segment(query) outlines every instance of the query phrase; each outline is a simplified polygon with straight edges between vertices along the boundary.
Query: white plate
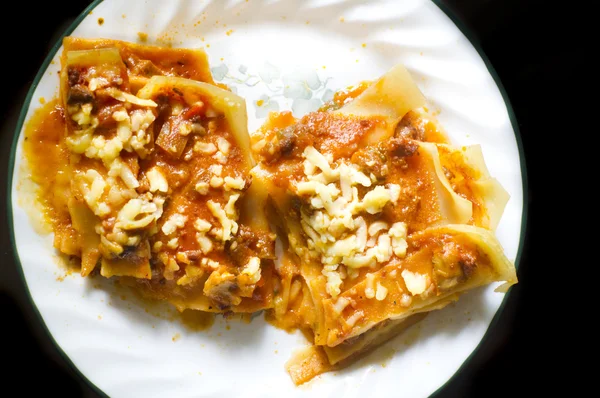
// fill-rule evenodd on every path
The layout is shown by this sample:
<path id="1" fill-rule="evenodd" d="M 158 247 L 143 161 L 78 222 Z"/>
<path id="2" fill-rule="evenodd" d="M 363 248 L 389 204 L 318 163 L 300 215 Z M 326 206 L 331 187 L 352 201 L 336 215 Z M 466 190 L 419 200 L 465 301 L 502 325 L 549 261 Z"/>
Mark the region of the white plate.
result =
<path id="1" fill-rule="evenodd" d="M 168 1 L 96 1 L 65 34 L 138 41 L 138 32 L 148 33 L 150 43 L 169 41 L 174 46 L 205 46 L 216 80 L 226 83 L 247 99 L 251 131 L 258 126 L 269 109 L 293 109 L 297 115 L 319 106 L 333 91 L 378 76 L 399 62 L 407 66 L 456 145 L 480 143 L 491 174 L 497 178 L 512 196 L 497 232 L 509 258 L 515 261 L 519 250 L 523 211 L 522 169 L 517 141 L 502 94 L 478 52 L 444 12 L 433 2 L 422 0 L 390 1 L 332 0 Z M 169 308 L 152 308 L 130 297 L 124 301 L 118 297 L 124 292 L 106 281 L 83 279 L 76 274 L 57 281 L 63 272 L 56 263 L 51 236 L 37 234 L 30 218 L 22 206 L 12 206 L 15 245 L 31 297 L 52 337 L 76 367 L 93 385 L 111 397 L 182 397 L 227 396 L 262 397 L 329 396 L 342 397 L 375 396 L 428 396 L 449 380 L 481 340 L 504 297 L 491 286 L 468 293 L 455 304 L 437 312 L 347 370 L 324 375 L 301 387 L 294 387 L 283 367 L 293 350 L 306 343 L 300 334 L 288 334 L 270 326 L 259 316 L 249 324 L 220 320 L 207 332 L 190 331 L 180 322 L 169 319 Z M 22 124 L 39 105 L 39 97 L 52 98 L 57 92 L 60 48 L 58 44 L 39 73 L 25 104 L 13 150 L 12 203 L 17 204 L 22 168 Z M 151 314 L 160 311 L 162 318 Z"/>

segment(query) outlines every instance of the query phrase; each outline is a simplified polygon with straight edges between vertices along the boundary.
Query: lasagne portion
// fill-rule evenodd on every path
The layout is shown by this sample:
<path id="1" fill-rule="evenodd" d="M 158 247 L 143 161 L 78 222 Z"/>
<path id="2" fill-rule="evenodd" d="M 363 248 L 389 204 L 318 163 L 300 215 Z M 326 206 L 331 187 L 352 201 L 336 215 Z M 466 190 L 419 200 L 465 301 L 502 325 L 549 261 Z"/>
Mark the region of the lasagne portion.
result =
<path id="1" fill-rule="evenodd" d="M 280 227 L 287 238 L 289 258 L 278 269 L 282 286 L 271 315 L 274 322 L 287 328 L 301 328 L 308 332 L 316 346 L 288 366 L 294 381 L 300 383 L 381 341 L 411 316 L 443 307 L 469 289 L 496 281 L 517 282 L 514 267 L 506 258 L 493 233 L 508 198 L 507 194 L 486 169 L 479 147 L 454 148 L 424 111 L 425 100 L 405 69 L 398 65 L 374 83 L 337 97 L 334 102 L 297 120 L 288 113 L 274 114 L 253 139 L 253 148 L 261 163 L 253 171 L 254 178 L 269 186 L 270 198 L 281 220 Z"/>
<path id="2" fill-rule="evenodd" d="M 213 82 L 203 50 L 161 48 L 105 39 L 90 40 L 66 37 L 61 61 L 60 96 L 24 147 L 54 231 L 54 246 L 62 253 L 81 260 L 81 275 L 101 275 L 135 287 L 147 296 L 174 304 L 177 308 L 226 313 L 267 310 L 267 320 L 287 330 L 301 329 L 313 343 L 285 366 L 297 385 L 319 374 L 345 366 L 434 311 L 456 300 L 464 292 L 481 285 L 504 281 L 504 289 L 517 281 L 514 265 L 506 258 L 494 232 L 509 196 L 487 170 L 480 146 L 454 147 L 425 108 L 425 99 L 403 66 L 394 67 L 380 79 L 337 94 L 324 108 L 296 119 L 289 112 L 271 113 L 265 125 L 249 138 L 245 100 Z M 284 249 L 275 261 L 275 228 Z"/>
<path id="3" fill-rule="evenodd" d="M 61 97 L 66 123 L 64 143 L 69 153 L 70 193 L 68 203 L 70 226 L 56 230 L 55 246 L 64 253 L 81 257 L 81 272 L 84 276 L 96 271 L 105 277 L 118 277 L 141 288 L 152 297 L 168 300 L 180 308 L 219 312 L 228 311 L 251 312 L 270 307 L 272 294 L 271 261 L 274 248 L 274 238 L 260 209 L 249 218 L 239 214 L 253 181 L 249 173 L 253 165 L 250 149 L 244 100 L 231 92 L 212 83 L 204 51 L 146 47 L 115 41 L 65 38 L 62 61 Z"/>

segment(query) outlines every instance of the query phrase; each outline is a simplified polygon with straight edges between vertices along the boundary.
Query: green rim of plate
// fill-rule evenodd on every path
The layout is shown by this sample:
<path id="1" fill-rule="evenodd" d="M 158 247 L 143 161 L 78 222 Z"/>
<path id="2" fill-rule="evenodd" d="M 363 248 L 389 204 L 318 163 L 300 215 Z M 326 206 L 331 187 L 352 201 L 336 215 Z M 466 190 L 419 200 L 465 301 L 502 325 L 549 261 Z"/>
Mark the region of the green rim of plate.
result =
<path id="1" fill-rule="evenodd" d="M 32 297 L 24 275 L 23 269 L 16 246 L 12 208 L 12 186 L 18 140 L 34 93 L 47 68 L 62 45 L 62 39 L 72 33 L 91 11 L 104 0 L 94 0 L 91 4 L 83 11 L 62 34 L 45 59 L 33 81 L 22 107 L 16 127 L 11 147 L 8 167 L 7 190 L 7 213 L 11 244 L 18 267 L 19 274 L 25 286 L 26 294 L 43 329 L 61 356 L 74 372 L 98 394 L 103 397 L 109 397 L 105 393 L 83 374 L 55 340 L 44 321 L 38 308 Z M 440 0 L 432 0 L 445 13 L 463 34 L 479 54 L 502 95 L 516 138 L 520 159 L 523 196 L 523 209 L 522 213 L 520 237 L 515 263 L 515 268 L 519 266 L 523 250 L 526 232 L 528 199 L 526 166 L 522 140 L 515 114 L 505 90 L 498 75 L 478 42 L 473 39 L 475 36 L 463 22 Z M 478 352 L 482 343 L 487 339 L 498 322 L 501 313 L 505 306 L 510 293 L 510 289 L 501 303 L 480 342 L 453 375 L 430 396 L 435 397 L 442 393 L 445 387 L 464 369 L 466 365 Z"/>

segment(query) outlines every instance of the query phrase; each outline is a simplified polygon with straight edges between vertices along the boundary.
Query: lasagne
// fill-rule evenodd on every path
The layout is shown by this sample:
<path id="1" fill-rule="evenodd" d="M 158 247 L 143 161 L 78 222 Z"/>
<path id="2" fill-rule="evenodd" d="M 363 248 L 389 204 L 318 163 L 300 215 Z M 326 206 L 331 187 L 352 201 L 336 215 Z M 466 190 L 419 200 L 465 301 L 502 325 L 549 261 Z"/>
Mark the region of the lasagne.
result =
<path id="1" fill-rule="evenodd" d="M 479 146 L 454 148 L 424 110 L 425 100 L 404 67 L 396 66 L 374 83 L 337 97 L 332 103 L 297 120 L 288 113 L 272 114 L 266 125 L 254 136 L 253 147 L 261 164 L 252 170 L 254 179 L 268 186 L 272 205 L 279 215 L 281 232 L 286 238 L 290 259 L 280 266 L 282 293 L 276 296 L 270 319 L 286 328 L 299 328 L 307 332 L 315 345 L 289 363 L 287 367 L 295 382 L 300 383 L 353 357 L 389 336 L 417 314 L 440 308 L 457 299 L 462 292 L 494 281 L 516 282 L 515 270 L 493 234 L 508 197 L 498 182 L 488 174 Z"/>
<path id="2" fill-rule="evenodd" d="M 65 38 L 60 82 L 60 100 L 65 120 L 64 145 L 68 155 L 69 184 L 66 205 L 69 217 L 55 229 L 55 246 L 63 253 L 81 258 L 81 275 L 97 272 L 104 277 L 117 277 L 140 288 L 150 296 L 170 301 L 179 308 L 219 312 L 254 312 L 271 306 L 271 276 L 274 241 L 263 214 L 246 212 L 241 210 L 250 203 L 252 157 L 250 152 L 244 100 L 212 81 L 204 51 L 156 48 L 109 40 L 86 40 Z"/>
<path id="3" fill-rule="evenodd" d="M 64 38 L 58 99 L 44 107 L 48 113 L 29 130 L 24 146 L 34 180 L 41 186 L 39 195 L 53 228 L 55 249 L 81 262 L 81 274 L 115 278 L 154 299 L 168 301 L 179 309 L 226 313 L 254 313 L 265 309 L 268 321 L 287 330 L 301 330 L 313 343 L 285 365 L 297 385 L 322 373 L 345 366 L 433 311 L 442 308 L 472 288 L 503 280 L 503 289 L 517 282 L 515 270 L 494 234 L 509 195 L 488 172 L 479 146 L 454 147 L 425 108 L 425 99 L 404 67 L 395 66 L 374 83 L 363 83 L 351 90 L 338 92 L 323 108 L 297 119 L 289 112 L 271 113 L 266 123 L 249 137 L 245 100 L 212 80 L 205 52 L 199 49 L 160 48 L 113 40 Z M 275 244 L 277 235 L 284 249 L 276 259 Z"/>

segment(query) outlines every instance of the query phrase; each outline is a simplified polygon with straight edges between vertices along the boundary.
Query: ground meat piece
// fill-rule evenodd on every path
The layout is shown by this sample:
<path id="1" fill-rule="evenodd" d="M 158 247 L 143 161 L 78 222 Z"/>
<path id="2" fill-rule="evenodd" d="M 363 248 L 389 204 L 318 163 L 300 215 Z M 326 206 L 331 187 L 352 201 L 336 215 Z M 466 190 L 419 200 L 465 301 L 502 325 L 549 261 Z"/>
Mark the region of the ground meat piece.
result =
<path id="1" fill-rule="evenodd" d="M 157 104 L 157 108 L 158 114 L 162 116 L 163 114 L 168 115 L 170 115 L 171 111 L 171 107 L 169 103 L 169 97 L 165 95 L 162 94 L 157 97 L 155 101 Z"/>
<path id="2" fill-rule="evenodd" d="M 132 70 L 133 74 L 149 77 L 156 75 L 164 75 L 163 71 L 159 69 L 156 65 L 149 60 L 144 60 L 133 54 L 129 54 L 125 59 L 124 62 L 127 68 Z"/>
<path id="3" fill-rule="evenodd" d="M 202 251 L 198 250 L 189 250 L 185 252 L 184 252 L 187 256 L 189 260 L 193 261 L 197 261 L 204 257 L 204 253 Z"/>
<path id="4" fill-rule="evenodd" d="M 387 174 L 387 168 L 386 166 L 387 158 L 384 151 L 377 147 L 373 146 L 368 146 L 360 149 L 354 153 L 351 159 L 351 162 L 359 166 L 363 172 L 370 176 L 371 172 L 377 179 L 384 178 Z"/>
<path id="5" fill-rule="evenodd" d="M 140 246 L 125 246 L 123 252 L 117 258 L 124 260 L 133 265 L 138 265 L 143 263 L 149 260 L 148 255 L 144 249 Z"/>
<path id="6" fill-rule="evenodd" d="M 246 265 L 251 257 L 270 258 L 274 258 L 274 242 L 267 233 L 261 233 L 258 231 L 253 231 L 246 226 L 241 225 L 238 233 L 228 249 L 229 254 L 233 261 L 237 266 L 242 267 Z"/>
<path id="7" fill-rule="evenodd" d="M 229 273 L 224 273 L 212 272 L 204 286 L 203 291 L 205 295 L 209 297 L 220 310 L 225 310 L 233 305 L 237 305 L 241 302 L 241 298 L 236 294 L 239 290 L 236 277 Z"/>
<path id="8" fill-rule="evenodd" d="M 400 137 L 408 139 L 423 141 L 425 137 L 425 130 L 422 122 L 416 115 L 409 111 L 402 119 L 398 125 L 396 129 L 396 137 Z"/>
<path id="9" fill-rule="evenodd" d="M 270 131 L 268 136 L 265 139 L 265 144 L 260 151 L 266 163 L 271 164 L 277 162 L 283 158 L 291 158 L 295 155 L 299 155 L 298 151 L 294 150 L 298 148 L 298 140 L 299 142 L 298 132 L 294 126 L 290 126 L 283 128 Z"/>
<path id="10" fill-rule="evenodd" d="M 81 72 L 77 69 L 72 67 L 68 69 L 68 82 L 71 87 L 81 83 L 80 82 Z"/>
<path id="11" fill-rule="evenodd" d="M 392 158 L 402 158 L 414 155 L 418 149 L 418 145 L 413 141 L 404 137 L 399 137 L 397 138 L 392 138 L 386 143 L 388 152 Z"/>
<path id="12" fill-rule="evenodd" d="M 97 114 L 98 122 L 98 128 L 110 128 L 116 126 L 117 122 L 112 116 L 117 110 L 123 109 L 123 105 L 121 103 L 117 103 L 113 105 L 105 106 L 101 107 Z"/>
<path id="13" fill-rule="evenodd" d="M 94 96 L 92 92 L 85 86 L 80 84 L 76 84 L 70 88 L 67 101 L 69 105 L 90 103 L 94 102 Z"/>
<path id="14" fill-rule="evenodd" d="M 461 268 L 464 275 L 468 278 L 473 275 L 477 268 L 477 259 L 475 255 L 471 252 L 462 252 L 460 256 L 459 264 Z"/>
<path id="15" fill-rule="evenodd" d="M 293 196 L 291 199 L 291 205 L 289 210 L 291 215 L 300 217 L 300 214 L 303 203 L 301 199 L 297 196 Z"/>
<path id="16" fill-rule="evenodd" d="M 150 77 L 156 75 L 163 75 L 163 72 L 154 64 L 148 60 L 143 60 L 134 66 L 133 71 L 134 74 L 138 74 L 143 76 Z"/>
<path id="17" fill-rule="evenodd" d="M 157 104 L 157 116 L 154 123 L 152 125 L 152 129 L 154 137 L 158 137 L 164 125 L 168 123 L 169 116 L 171 115 L 171 107 L 169 103 L 169 97 L 165 95 L 161 94 L 154 100 Z"/>
<path id="18" fill-rule="evenodd" d="M 295 146 L 296 141 L 296 137 L 294 129 L 291 125 L 280 131 L 281 135 L 279 139 L 279 151 L 282 156 L 287 156 L 291 154 Z"/>

